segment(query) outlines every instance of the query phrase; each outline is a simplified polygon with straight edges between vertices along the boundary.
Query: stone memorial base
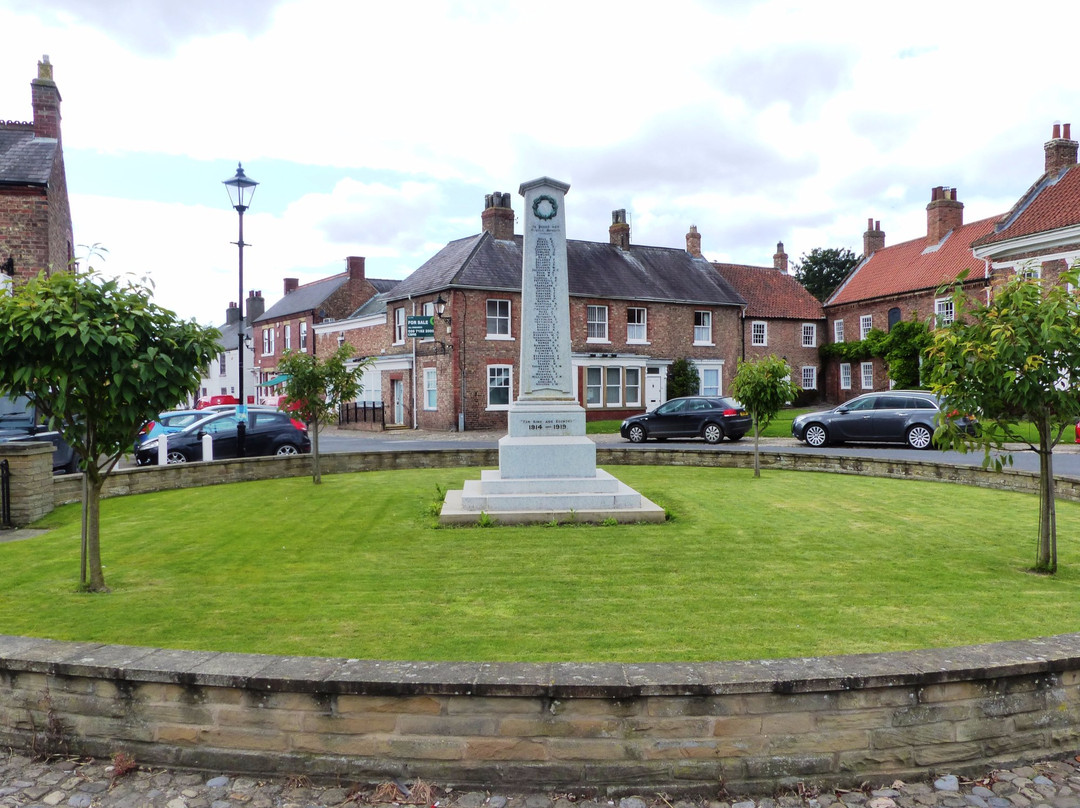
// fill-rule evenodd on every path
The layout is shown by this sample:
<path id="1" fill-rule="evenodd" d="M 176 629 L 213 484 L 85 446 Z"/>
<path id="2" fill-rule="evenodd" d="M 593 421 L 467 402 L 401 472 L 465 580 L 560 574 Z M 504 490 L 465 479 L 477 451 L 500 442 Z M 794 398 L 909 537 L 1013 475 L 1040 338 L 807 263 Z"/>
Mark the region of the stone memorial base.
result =
<path id="1" fill-rule="evenodd" d="M 470 524 L 479 520 L 481 513 L 501 524 L 516 524 L 577 521 L 598 522 L 613 519 L 619 522 L 662 522 L 665 518 L 664 510 L 605 471 L 596 469 L 596 444 L 586 436 L 584 410 L 576 403 L 558 401 L 554 402 L 524 402 L 514 405 L 508 416 L 509 434 L 499 441 L 499 469 L 482 471 L 480 480 L 466 481 L 462 490 L 448 491 L 440 516 L 441 524 Z"/>

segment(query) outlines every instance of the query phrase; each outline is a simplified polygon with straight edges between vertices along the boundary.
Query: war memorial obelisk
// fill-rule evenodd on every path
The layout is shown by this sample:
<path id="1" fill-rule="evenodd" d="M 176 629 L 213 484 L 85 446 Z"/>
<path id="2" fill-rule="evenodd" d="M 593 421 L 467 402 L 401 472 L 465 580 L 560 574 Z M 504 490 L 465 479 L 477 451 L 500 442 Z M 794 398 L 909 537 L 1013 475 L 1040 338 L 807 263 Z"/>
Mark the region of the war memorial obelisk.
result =
<path id="1" fill-rule="evenodd" d="M 522 184 L 519 191 L 525 198 L 525 222 L 522 255 L 521 342 L 518 398 L 511 403 L 508 415 L 508 434 L 499 441 L 499 470 L 483 470 L 479 481 L 466 481 L 462 491 L 448 491 L 440 519 L 444 524 L 476 522 L 482 512 L 502 524 L 559 521 L 602 521 L 611 517 L 621 522 L 664 521 L 663 510 L 608 473 L 596 468 L 596 445 L 585 433 L 585 412 L 574 397 L 571 358 L 571 342 L 564 199 L 570 185 L 545 177 Z"/>

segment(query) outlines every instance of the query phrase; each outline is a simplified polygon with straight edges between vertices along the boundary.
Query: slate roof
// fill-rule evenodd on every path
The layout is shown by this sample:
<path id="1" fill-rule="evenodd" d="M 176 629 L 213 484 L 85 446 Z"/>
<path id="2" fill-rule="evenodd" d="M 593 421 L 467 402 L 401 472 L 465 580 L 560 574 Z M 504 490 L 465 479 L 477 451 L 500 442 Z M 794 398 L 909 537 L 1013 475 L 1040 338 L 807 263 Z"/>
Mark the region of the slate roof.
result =
<path id="1" fill-rule="evenodd" d="M 704 258 L 692 258 L 685 250 L 633 245 L 627 251 L 607 243 L 567 240 L 568 290 L 571 296 L 717 305 L 744 305 L 746 301 Z M 521 282 L 523 237 L 519 235 L 510 240 L 496 240 L 486 232 L 451 242 L 390 292 L 389 301 L 422 295 L 453 287 L 520 292 Z"/>
<path id="2" fill-rule="evenodd" d="M 254 322 L 260 322 L 282 317 L 315 310 L 348 280 L 348 272 L 340 274 L 299 286 L 296 290 L 289 293 L 267 310 Z"/>
<path id="3" fill-rule="evenodd" d="M 825 303 L 826 307 L 900 294 L 932 290 L 952 282 L 962 270 L 970 270 L 969 277 L 982 277 L 986 271 L 983 261 L 975 258 L 971 250 L 972 242 L 990 232 L 998 217 L 992 217 L 964 225 L 952 231 L 938 244 L 929 246 L 925 236 L 878 250 L 858 265 Z"/>
<path id="4" fill-rule="evenodd" d="M 371 298 L 349 315 L 347 319 L 352 319 L 381 314 L 385 314 L 387 306 L 387 300 L 389 296 L 389 292 L 381 292 Z M 392 284 L 396 286 L 399 281 L 394 281 Z"/>
<path id="5" fill-rule="evenodd" d="M 747 302 L 744 316 L 758 318 L 791 319 L 804 320 L 825 319 L 823 305 L 793 276 L 770 267 L 715 263 L 714 267 Z"/>
<path id="6" fill-rule="evenodd" d="M 977 239 L 972 246 L 987 245 L 1020 237 L 1080 224 L 1080 165 L 1072 165 L 1043 175 L 1018 201 L 1010 211 L 999 219 L 991 232 Z"/>
<path id="7" fill-rule="evenodd" d="M 0 184 L 36 185 L 47 186 L 59 145 L 59 141 L 51 138 L 38 138 L 34 136 L 32 125 L 17 125 L 0 125 Z"/>

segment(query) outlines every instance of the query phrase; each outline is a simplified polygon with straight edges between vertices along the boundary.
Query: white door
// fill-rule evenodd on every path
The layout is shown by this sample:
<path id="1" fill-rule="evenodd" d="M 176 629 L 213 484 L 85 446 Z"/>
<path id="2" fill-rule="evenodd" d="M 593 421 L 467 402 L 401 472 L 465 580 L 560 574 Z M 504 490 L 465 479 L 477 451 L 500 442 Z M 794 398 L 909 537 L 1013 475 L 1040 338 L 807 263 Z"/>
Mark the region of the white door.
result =
<path id="1" fill-rule="evenodd" d="M 648 372 L 646 376 L 646 409 L 651 412 L 653 410 L 663 402 L 663 394 L 664 378 L 658 373 L 654 373 Z"/>
<path id="2" fill-rule="evenodd" d="M 392 424 L 404 424 L 404 405 L 403 382 L 399 379 L 393 379 L 391 382 L 391 392 L 393 407 Z"/>

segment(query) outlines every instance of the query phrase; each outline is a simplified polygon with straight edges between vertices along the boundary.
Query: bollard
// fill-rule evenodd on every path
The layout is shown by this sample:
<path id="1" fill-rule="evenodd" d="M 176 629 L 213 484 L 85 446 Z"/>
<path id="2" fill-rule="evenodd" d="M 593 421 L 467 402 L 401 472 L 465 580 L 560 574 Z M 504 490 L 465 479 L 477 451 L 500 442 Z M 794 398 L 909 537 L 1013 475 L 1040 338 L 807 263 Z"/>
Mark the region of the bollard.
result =
<path id="1" fill-rule="evenodd" d="M 213 461 L 213 437 L 209 434 L 204 434 L 202 437 L 202 457 L 203 461 Z"/>
<path id="2" fill-rule="evenodd" d="M 167 464 L 168 446 L 168 434 L 164 433 L 158 437 L 157 452 L 157 465 L 162 466 Z"/>

